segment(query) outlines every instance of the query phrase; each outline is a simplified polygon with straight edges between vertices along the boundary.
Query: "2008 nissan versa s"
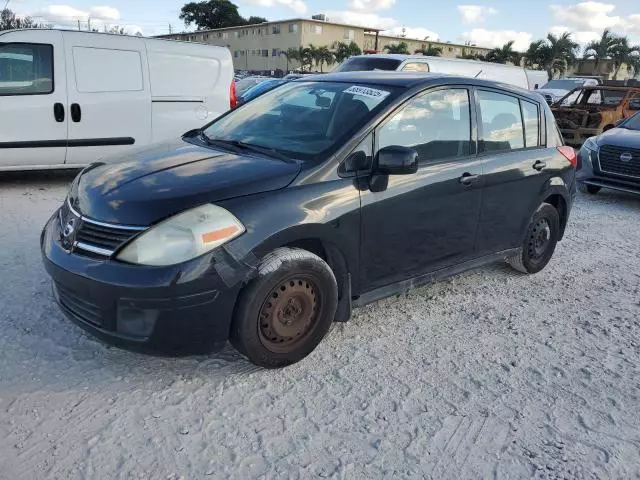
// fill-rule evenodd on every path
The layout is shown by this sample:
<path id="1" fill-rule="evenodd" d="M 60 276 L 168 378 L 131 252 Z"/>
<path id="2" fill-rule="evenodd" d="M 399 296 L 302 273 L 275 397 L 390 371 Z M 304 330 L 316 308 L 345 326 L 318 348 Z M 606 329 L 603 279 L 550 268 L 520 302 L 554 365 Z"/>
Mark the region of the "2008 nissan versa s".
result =
<path id="1" fill-rule="evenodd" d="M 190 132 L 175 143 L 146 150 L 113 163 L 90 165 L 75 178 L 64 204 L 48 221 L 41 238 L 45 267 L 53 278 L 55 297 L 68 317 L 99 337 L 150 350 L 171 353 L 211 351 L 228 340 L 254 363 L 277 368 L 300 360 L 314 349 L 334 321 L 346 321 L 355 307 L 443 276 L 492 261 L 507 259 L 516 269 L 532 274 L 544 268 L 563 234 L 575 193 L 575 151 L 563 145 L 553 118 L 542 96 L 477 79 L 418 74 L 369 72 L 329 74 L 287 84 L 223 116 L 201 130 Z"/>

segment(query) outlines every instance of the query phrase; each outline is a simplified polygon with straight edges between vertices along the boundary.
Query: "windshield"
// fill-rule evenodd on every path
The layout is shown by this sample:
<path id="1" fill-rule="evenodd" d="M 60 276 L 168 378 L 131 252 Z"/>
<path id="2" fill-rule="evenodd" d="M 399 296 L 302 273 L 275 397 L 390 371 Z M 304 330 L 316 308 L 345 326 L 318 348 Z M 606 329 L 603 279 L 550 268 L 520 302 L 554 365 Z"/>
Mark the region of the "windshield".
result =
<path id="1" fill-rule="evenodd" d="M 559 79 L 555 80 L 551 80 L 541 88 L 546 89 L 552 89 L 571 90 L 578 87 L 582 86 L 584 83 L 584 81 L 579 79 Z"/>
<path id="2" fill-rule="evenodd" d="M 626 129 L 640 131 L 640 113 L 637 113 L 631 117 L 627 119 L 618 126 Z"/>
<path id="3" fill-rule="evenodd" d="M 391 71 L 395 71 L 402 62 L 400 60 L 392 58 L 380 58 L 352 57 L 344 62 L 344 63 L 332 71 L 336 72 L 367 71 L 382 70 Z"/>
<path id="4" fill-rule="evenodd" d="M 360 85 L 341 83 L 296 81 L 279 87 L 258 97 L 250 102 L 220 118 L 203 130 L 204 135 L 210 139 L 229 142 L 240 142 L 266 148 L 292 157 L 309 160 L 325 156 L 340 146 L 375 114 L 395 97 L 397 89 L 393 87 Z"/>

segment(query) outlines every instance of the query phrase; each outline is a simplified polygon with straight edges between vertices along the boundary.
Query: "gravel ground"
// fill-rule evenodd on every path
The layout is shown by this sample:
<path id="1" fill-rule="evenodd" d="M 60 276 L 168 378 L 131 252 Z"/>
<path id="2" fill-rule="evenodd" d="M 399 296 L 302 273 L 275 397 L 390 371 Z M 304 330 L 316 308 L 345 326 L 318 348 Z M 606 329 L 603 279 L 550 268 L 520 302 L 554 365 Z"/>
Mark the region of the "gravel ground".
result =
<path id="1" fill-rule="evenodd" d="M 41 264 L 38 240 L 42 225 L 64 198 L 68 176 L 14 176 L 0 178 L 0 268 L 2 272 L 0 323 L 0 479 L 167 478 L 409 478 L 640 478 L 640 198 L 606 192 L 594 197 L 578 197 L 566 236 L 548 268 L 536 276 L 521 276 L 501 264 L 472 272 L 357 310 L 351 322 L 337 325 L 309 358 L 283 371 L 259 371 L 230 349 L 215 356 L 177 359 L 149 357 L 102 345 L 65 320 L 54 305 L 49 282 Z"/>

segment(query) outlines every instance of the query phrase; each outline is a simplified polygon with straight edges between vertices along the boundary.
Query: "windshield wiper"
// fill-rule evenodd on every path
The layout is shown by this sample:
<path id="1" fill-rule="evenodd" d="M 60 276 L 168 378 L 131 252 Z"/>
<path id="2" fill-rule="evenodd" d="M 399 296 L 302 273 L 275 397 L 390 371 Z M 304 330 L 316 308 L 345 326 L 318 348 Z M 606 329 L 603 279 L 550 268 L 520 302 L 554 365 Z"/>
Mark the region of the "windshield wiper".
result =
<path id="1" fill-rule="evenodd" d="M 234 151 L 252 151 L 288 162 L 291 162 L 291 158 L 274 149 L 244 142 L 236 140 L 224 139 L 216 139 L 209 137 L 203 132 L 200 133 L 202 138 L 208 145 L 219 145 L 223 147 L 232 147 Z"/>

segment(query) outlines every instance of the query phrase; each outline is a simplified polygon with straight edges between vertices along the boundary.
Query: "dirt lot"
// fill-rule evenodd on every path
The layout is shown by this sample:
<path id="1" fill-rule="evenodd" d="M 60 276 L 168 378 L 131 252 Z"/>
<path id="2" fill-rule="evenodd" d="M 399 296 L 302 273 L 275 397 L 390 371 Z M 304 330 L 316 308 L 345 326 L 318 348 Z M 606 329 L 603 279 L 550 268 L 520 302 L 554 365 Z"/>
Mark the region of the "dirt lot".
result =
<path id="1" fill-rule="evenodd" d="M 579 197 L 565 238 L 547 270 L 533 277 L 517 275 L 499 264 L 359 309 L 350 323 L 337 325 L 310 358 L 282 371 L 258 371 L 230 349 L 216 356 L 178 359 L 148 357 L 104 346 L 67 321 L 55 307 L 41 262 L 38 243 L 41 227 L 64 198 L 68 176 L 14 176 L 0 178 L 0 306 L 0 479 L 162 478 L 393 478 L 639 478 L 640 466 L 640 198 L 605 192 L 594 198 Z"/>

